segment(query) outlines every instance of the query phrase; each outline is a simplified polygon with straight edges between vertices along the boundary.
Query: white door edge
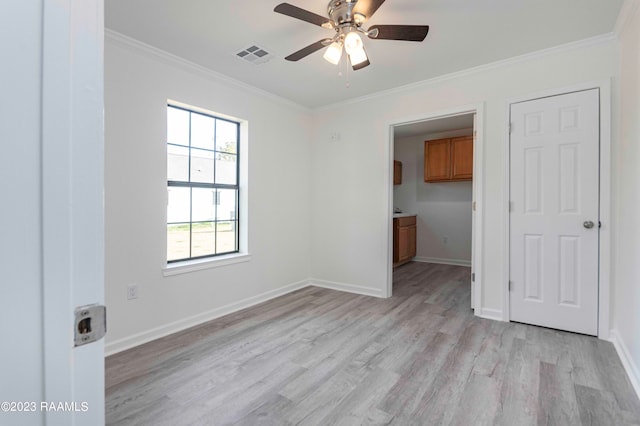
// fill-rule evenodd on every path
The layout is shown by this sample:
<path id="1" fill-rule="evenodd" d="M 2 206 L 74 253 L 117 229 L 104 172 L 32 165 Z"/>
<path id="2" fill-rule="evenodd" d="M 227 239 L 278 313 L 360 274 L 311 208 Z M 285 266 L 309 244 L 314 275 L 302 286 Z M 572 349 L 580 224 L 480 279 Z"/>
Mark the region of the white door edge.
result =
<path id="1" fill-rule="evenodd" d="M 43 302 L 44 352 L 43 403 L 69 403 L 65 411 L 45 410 L 45 424 L 50 425 L 104 425 L 104 339 L 74 348 L 74 309 L 80 306 L 104 303 L 104 229 L 103 140 L 104 104 L 103 100 L 104 24 L 103 0 L 62 0 L 43 3 L 43 52 L 42 93 L 43 244 L 44 292 Z"/>

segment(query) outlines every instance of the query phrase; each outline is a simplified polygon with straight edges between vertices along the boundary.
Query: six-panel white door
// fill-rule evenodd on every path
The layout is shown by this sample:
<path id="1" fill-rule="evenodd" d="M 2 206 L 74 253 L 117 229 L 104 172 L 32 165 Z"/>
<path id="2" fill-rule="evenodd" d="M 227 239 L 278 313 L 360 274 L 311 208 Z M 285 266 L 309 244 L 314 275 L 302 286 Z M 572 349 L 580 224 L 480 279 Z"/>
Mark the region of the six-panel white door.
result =
<path id="1" fill-rule="evenodd" d="M 595 89 L 511 104 L 510 168 L 510 320 L 592 335 L 598 334 L 598 298 L 599 180 L 599 91 Z"/>

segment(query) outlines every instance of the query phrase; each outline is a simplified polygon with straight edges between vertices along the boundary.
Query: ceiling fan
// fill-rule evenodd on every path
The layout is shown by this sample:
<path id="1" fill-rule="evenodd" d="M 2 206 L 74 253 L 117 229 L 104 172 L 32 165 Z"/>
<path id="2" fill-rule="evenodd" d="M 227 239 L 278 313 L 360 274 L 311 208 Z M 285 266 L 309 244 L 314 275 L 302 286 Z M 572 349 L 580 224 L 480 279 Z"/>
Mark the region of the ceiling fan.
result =
<path id="1" fill-rule="evenodd" d="M 362 26 L 377 10 L 386 0 L 330 0 L 327 10 L 328 18 L 287 3 L 281 3 L 274 8 L 275 12 L 308 22 L 329 29 L 333 29 L 336 33 L 333 37 L 320 40 L 293 53 L 284 59 L 291 61 L 297 61 L 325 47 L 324 59 L 335 65 L 339 63 L 344 49 L 354 70 L 358 70 L 370 65 L 362 40 L 359 33 L 363 34 L 372 39 L 412 41 L 420 42 L 425 39 L 429 29 L 428 25 L 375 25 L 366 29 Z"/>

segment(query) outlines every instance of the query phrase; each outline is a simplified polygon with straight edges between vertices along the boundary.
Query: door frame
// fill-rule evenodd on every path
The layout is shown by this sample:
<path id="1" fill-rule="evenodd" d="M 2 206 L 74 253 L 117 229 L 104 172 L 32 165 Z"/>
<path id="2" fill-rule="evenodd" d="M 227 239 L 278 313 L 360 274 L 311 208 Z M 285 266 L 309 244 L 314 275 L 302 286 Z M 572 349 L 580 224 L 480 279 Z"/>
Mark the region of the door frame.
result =
<path id="1" fill-rule="evenodd" d="M 598 323 L 598 338 L 608 340 L 610 330 L 610 258 L 611 236 L 611 96 L 611 79 L 604 80 L 551 89 L 510 98 L 506 102 L 504 139 L 503 148 L 503 223 L 505 228 L 503 245 L 504 249 L 504 265 L 502 290 L 503 298 L 503 321 L 510 322 L 510 306 L 509 282 L 510 274 L 510 210 L 509 206 L 510 188 L 510 134 L 509 125 L 511 121 L 510 114 L 512 104 L 581 91 L 599 89 L 600 137 L 600 148 L 599 168 L 600 172 L 599 191 L 599 215 L 602 225 L 599 230 Z"/>
<path id="2" fill-rule="evenodd" d="M 388 148 L 386 152 L 387 218 L 387 283 L 384 294 L 387 298 L 392 296 L 393 278 L 393 182 L 394 138 L 394 128 L 398 126 L 446 118 L 460 115 L 475 114 L 475 136 L 473 158 L 472 202 L 475 202 L 475 224 L 472 237 L 472 271 L 475 275 L 475 283 L 472 294 L 473 306 L 476 315 L 482 316 L 481 306 L 483 290 L 482 258 L 483 236 L 484 223 L 483 219 L 484 205 L 484 115 L 485 104 L 481 103 L 459 106 L 433 112 L 426 112 L 407 117 L 399 118 L 387 123 L 388 135 Z"/>

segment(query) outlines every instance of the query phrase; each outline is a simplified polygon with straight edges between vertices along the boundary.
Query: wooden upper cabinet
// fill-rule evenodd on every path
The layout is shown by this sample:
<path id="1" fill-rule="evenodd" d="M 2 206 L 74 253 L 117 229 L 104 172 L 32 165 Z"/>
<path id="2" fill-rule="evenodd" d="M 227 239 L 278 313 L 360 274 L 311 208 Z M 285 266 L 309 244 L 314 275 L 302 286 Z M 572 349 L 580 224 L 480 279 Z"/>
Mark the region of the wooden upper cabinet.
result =
<path id="1" fill-rule="evenodd" d="M 425 182 L 462 181 L 472 179 L 473 165 L 473 136 L 462 137 L 425 141 L 424 160 L 424 178 Z"/>
<path id="2" fill-rule="evenodd" d="M 471 180 L 473 171 L 473 139 L 472 135 L 467 137 L 455 138 L 451 139 L 451 161 L 452 167 L 451 176 L 452 180 Z"/>
<path id="3" fill-rule="evenodd" d="M 398 185 L 402 184 L 402 163 L 399 161 L 394 160 L 394 168 L 393 183 L 394 185 Z"/>
<path id="4" fill-rule="evenodd" d="M 450 179 L 450 160 L 451 152 L 449 139 L 443 139 L 439 140 L 425 141 L 425 148 L 424 157 L 425 155 L 424 178 L 425 182 L 445 181 Z"/>

